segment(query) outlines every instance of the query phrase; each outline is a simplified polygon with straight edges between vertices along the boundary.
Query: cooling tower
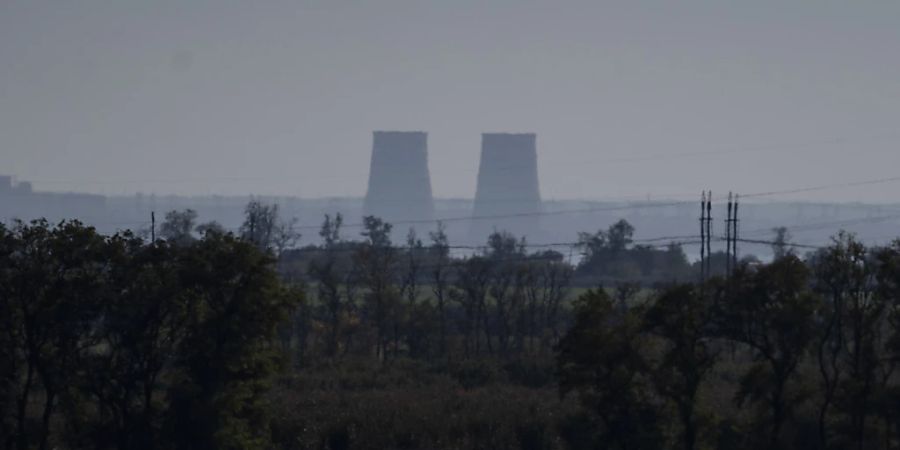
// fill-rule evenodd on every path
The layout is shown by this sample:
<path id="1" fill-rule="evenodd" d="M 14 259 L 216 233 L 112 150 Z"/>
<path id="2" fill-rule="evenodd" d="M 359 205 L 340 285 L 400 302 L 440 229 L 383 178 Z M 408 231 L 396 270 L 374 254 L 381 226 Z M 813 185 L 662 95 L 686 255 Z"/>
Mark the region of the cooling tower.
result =
<path id="1" fill-rule="evenodd" d="M 533 239 L 538 230 L 538 213 L 541 208 L 537 166 L 536 134 L 530 133 L 516 134 L 500 133 L 484 133 L 482 137 L 481 156 L 474 207 L 474 216 L 483 218 L 473 220 L 472 237 L 476 239 L 483 239 L 494 229 L 510 231 L 519 235 L 525 235 Z M 484 218 L 491 216 L 512 216 L 508 217 Z"/>
<path id="2" fill-rule="evenodd" d="M 407 229 L 409 225 L 395 222 L 411 220 L 431 220 L 433 215 L 433 200 L 428 166 L 427 145 L 427 134 L 422 132 L 376 131 L 373 134 L 373 147 L 368 188 L 364 204 L 364 214 L 377 216 L 395 224 L 397 229 Z"/>

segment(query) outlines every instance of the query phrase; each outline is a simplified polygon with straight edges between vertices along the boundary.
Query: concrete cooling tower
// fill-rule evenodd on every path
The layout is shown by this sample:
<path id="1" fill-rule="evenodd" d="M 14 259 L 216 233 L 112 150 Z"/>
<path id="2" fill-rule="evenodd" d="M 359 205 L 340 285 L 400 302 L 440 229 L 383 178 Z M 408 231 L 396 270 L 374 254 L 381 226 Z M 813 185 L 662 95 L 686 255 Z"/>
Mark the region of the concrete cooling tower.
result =
<path id="1" fill-rule="evenodd" d="M 364 203 L 364 215 L 376 215 L 389 222 L 412 220 L 432 220 L 434 209 L 428 164 L 427 145 L 427 132 L 374 131 L 373 136 L 373 147 L 368 188 Z M 409 224 L 395 223 L 395 230 L 404 230 L 409 228 Z M 426 224 L 417 228 L 427 228 L 431 225 Z"/>
<path id="2" fill-rule="evenodd" d="M 477 219 L 472 221 L 471 238 L 482 240 L 493 230 L 506 230 L 533 240 L 539 231 L 539 217 L 533 214 L 541 211 L 541 204 L 537 166 L 536 134 L 530 133 L 516 134 L 502 133 L 484 133 L 482 137 L 481 156 L 473 214 L 477 217 L 494 216 L 514 216 L 503 218 Z"/>

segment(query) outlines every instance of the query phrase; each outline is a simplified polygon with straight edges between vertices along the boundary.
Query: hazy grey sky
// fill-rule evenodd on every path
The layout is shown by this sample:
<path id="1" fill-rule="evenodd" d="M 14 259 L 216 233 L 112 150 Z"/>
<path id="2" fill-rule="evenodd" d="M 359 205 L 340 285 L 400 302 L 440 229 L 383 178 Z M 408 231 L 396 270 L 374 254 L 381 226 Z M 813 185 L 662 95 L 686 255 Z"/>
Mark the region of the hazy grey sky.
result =
<path id="1" fill-rule="evenodd" d="M 544 198 L 663 197 L 701 190 L 752 192 L 900 175 L 900 1 L 661 1 L 657 2 L 393 1 L 81 1 L 0 0 L 0 172 L 35 180 L 38 189 L 68 189 L 108 193 L 270 193 L 309 197 L 363 195 L 366 185 L 372 129 L 427 130 L 435 196 L 470 196 L 474 193 L 481 131 L 537 132 L 541 185 Z M 900 183 L 802 194 L 796 198 L 883 201 L 900 201 Z"/>

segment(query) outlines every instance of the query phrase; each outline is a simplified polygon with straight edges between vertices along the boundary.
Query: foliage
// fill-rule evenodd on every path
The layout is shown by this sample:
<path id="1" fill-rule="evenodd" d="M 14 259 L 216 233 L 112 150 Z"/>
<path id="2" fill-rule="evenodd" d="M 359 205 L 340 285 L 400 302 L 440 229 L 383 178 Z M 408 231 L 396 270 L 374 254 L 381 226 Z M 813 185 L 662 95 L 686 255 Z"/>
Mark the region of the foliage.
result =
<path id="1" fill-rule="evenodd" d="M 691 276 L 691 268 L 680 245 L 672 243 L 663 249 L 642 245 L 632 245 L 635 228 L 624 219 L 612 224 L 606 231 L 601 230 L 594 233 L 579 233 L 578 239 L 583 258 L 577 269 L 577 273 L 582 282 L 597 283 L 610 280 L 641 280 L 649 284 L 659 281 L 670 282 L 676 280 L 686 281 Z"/>
<path id="2" fill-rule="evenodd" d="M 231 235 L 209 234 L 187 246 L 185 241 L 148 243 L 127 233 L 106 238 L 77 222 L 65 222 L 52 226 L 42 220 L 0 230 L 0 308 L 4 313 L 2 398 L 12 400 L 4 403 L 2 421 L 6 448 L 156 448 L 172 446 L 184 448 L 268 448 L 267 408 L 262 402 L 269 377 L 276 372 L 279 355 L 271 345 L 276 328 L 299 295 L 278 283 L 271 257 Z"/>
<path id="3" fill-rule="evenodd" d="M 215 227 L 193 227 L 194 215 L 172 214 L 172 233 L 152 243 L 127 232 L 105 237 L 77 222 L 0 225 L 0 440 L 2 448 L 543 448 L 896 448 L 900 441 L 900 385 L 895 369 L 900 357 L 900 241 L 884 248 L 867 248 L 850 234 L 838 234 L 832 245 L 803 259 L 787 251 L 775 262 L 740 263 L 728 277 L 714 276 L 704 283 L 667 283 L 691 272 L 678 245 L 664 250 L 634 245 L 633 229 L 623 220 L 602 232 L 582 236 L 585 258 L 576 270 L 557 250 L 530 252 L 524 239 L 498 229 L 480 250 L 456 257 L 442 225 L 423 243 L 413 231 L 400 246 L 391 241 L 392 225 L 376 217 L 365 217 L 359 241 L 342 236 L 343 216 L 326 216 L 320 231 L 321 244 L 295 249 L 277 244 L 277 207 L 250 204 L 243 234 L 236 236 Z M 573 276 L 610 280 L 612 288 L 580 289 L 576 300 L 570 298 Z"/>

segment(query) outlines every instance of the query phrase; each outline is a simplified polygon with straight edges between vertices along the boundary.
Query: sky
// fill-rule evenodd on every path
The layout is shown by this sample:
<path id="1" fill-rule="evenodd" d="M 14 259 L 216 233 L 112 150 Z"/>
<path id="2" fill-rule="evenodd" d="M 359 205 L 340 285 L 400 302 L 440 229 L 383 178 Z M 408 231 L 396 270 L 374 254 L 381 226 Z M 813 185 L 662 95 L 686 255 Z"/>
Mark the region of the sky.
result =
<path id="1" fill-rule="evenodd" d="M 373 130 L 427 130 L 433 192 L 439 197 L 470 197 L 474 194 L 482 132 L 537 132 L 541 189 L 544 199 L 655 199 L 694 196 L 702 189 L 748 193 L 862 181 L 900 175 L 900 2 L 875 1 L 546 1 L 240 1 L 236 0 L 80 1 L 0 0 L 0 172 L 33 181 L 36 189 L 123 194 L 269 194 L 308 197 L 365 195 Z M 800 192 L 789 199 L 882 202 L 900 201 L 900 182 Z"/>

